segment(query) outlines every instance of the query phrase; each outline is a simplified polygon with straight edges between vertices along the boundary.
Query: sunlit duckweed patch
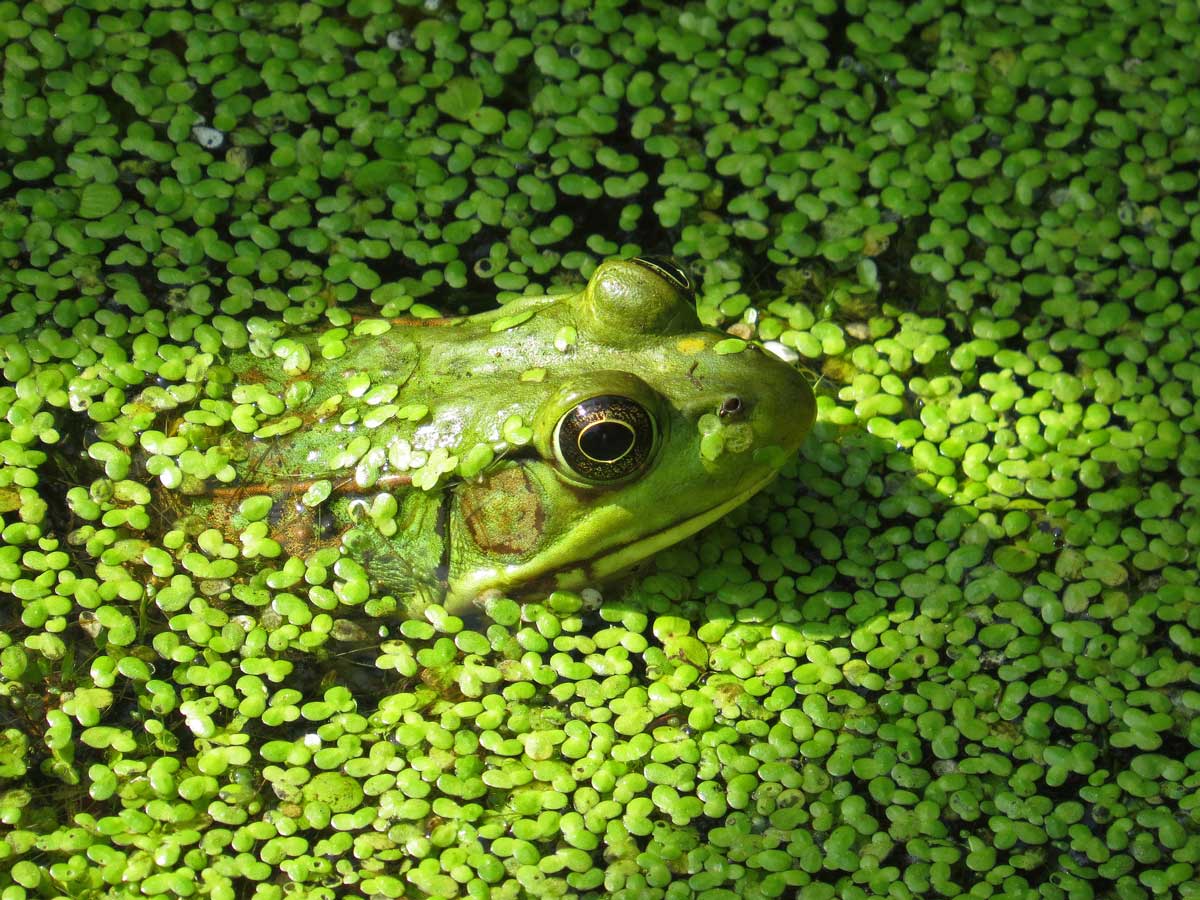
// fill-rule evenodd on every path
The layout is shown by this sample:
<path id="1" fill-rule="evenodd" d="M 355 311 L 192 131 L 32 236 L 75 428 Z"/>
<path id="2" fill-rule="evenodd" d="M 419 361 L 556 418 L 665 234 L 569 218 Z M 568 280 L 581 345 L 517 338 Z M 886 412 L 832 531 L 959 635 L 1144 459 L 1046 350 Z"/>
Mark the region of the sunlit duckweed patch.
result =
<path id="1" fill-rule="evenodd" d="M 1200 851 L 1200 592 L 1196 577 L 1200 480 L 1196 10 L 1187 4 L 890 3 L 696 3 L 664 10 L 577 3 L 343 4 L 69 4 L 0 2 L 4 55 L 0 190 L 0 886 L 4 897 L 422 897 L 1193 897 Z M 234 478 L 225 448 L 196 446 L 189 435 L 224 427 L 263 440 L 294 432 L 310 394 L 239 382 L 229 360 L 248 353 L 298 375 L 402 315 L 423 317 L 578 284 L 607 255 L 666 251 L 692 264 L 703 317 L 730 330 L 721 353 L 762 342 L 818 381 L 819 421 L 800 455 L 767 492 L 657 562 L 631 589 L 556 593 L 524 605 L 500 598 L 468 617 L 431 605 L 420 619 L 397 621 L 395 597 L 373 595 L 362 567 L 333 548 L 292 556 L 268 535 L 273 499 L 248 495 L 233 508 L 237 539 L 204 522 L 168 522 L 151 489 Z M 428 489 L 486 469 L 498 448 L 481 440 L 457 454 L 367 442 L 338 449 L 366 485 L 386 466 L 416 470 Z M 428 417 L 362 373 L 322 395 L 326 413 L 373 427 Z M 716 416 L 699 424 L 714 457 L 735 437 Z M 359 511 L 383 532 L 397 513 L 384 494 Z M 495 422 L 500 445 L 528 443 L 529 422 Z M 317 478 L 298 500 L 319 507 L 333 486 Z M 520 313 L 496 319 L 496 340 L 520 325 Z"/>

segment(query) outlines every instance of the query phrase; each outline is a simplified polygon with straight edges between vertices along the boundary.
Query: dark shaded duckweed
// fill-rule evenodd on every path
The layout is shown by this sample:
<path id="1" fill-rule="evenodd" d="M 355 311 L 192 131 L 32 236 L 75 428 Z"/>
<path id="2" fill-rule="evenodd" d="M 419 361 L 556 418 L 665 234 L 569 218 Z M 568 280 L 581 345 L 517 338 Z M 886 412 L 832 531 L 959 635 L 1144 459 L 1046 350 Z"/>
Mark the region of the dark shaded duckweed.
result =
<path id="1" fill-rule="evenodd" d="M 1200 896 L 1199 586 L 1200 203 L 1196 9 L 1187 3 L 707 2 L 672 8 L 607 3 L 157 3 L 1 2 L 0 261 L 0 889 L 5 897 L 548 897 L 1059 898 Z M 656 562 L 631 588 L 556 592 L 460 612 L 435 603 L 407 621 L 336 546 L 294 556 L 270 536 L 271 508 L 250 496 L 236 508 L 238 534 L 171 522 L 153 492 L 237 475 L 219 447 L 202 451 L 160 423 L 180 413 L 192 428 L 287 429 L 299 396 L 277 396 L 233 379 L 227 360 L 245 353 L 299 369 L 314 353 L 295 334 L 322 327 L 321 359 L 336 358 L 362 320 L 463 312 L 580 285 L 606 256 L 670 252 L 694 265 L 701 318 L 726 330 L 725 355 L 760 341 L 817 380 L 818 424 L 771 488 Z M 728 453 L 727 422 L 716 414 L 699 425 L 705 455 Z M 360 512 L 382 530 L 396 513 L 385 497 Z M 377 394 L 374 415 L 421 418 Z M 334 486 L 316 480 L 300 500 L 319 507 Z M 488 466 L 486 450 L 466 450 L 466 478 Z M 507 443 L 531 439 L 524 420 L 503 423 Z M 429 460 L 431 485 L 450 473 L 449 459 Z"/>

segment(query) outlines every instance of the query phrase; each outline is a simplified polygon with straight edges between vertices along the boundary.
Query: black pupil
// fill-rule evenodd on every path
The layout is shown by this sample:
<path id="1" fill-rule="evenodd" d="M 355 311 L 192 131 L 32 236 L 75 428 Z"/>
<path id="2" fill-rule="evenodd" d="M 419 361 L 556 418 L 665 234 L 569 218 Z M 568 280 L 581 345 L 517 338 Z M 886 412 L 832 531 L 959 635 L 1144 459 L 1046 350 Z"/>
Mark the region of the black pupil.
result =
<path id="1" fill-rule="evenodd" d="M 594 423 L 579 435 L 579 447 L 586 456 L 596 461 L 611 462 L 619 459 L 629 451 L 635 439 L 633 431 L 625 424 L 612 421 Z"/>

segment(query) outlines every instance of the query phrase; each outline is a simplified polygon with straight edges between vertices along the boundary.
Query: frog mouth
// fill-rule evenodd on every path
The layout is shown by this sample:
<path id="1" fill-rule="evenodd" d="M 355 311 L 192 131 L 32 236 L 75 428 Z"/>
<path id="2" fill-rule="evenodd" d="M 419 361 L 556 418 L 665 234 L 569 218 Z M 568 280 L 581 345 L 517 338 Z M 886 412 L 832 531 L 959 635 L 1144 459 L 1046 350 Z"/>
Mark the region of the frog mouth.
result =
<path id="1" fill-rule="evenodd" d="M 511 566 L 502 573 L 488 573 L 478 578 L 468 577 L 450 586 L 446 599 L 447 608 L 478 602 L 486 595 L 497 592 L 503 593 L 524 594 L 532 591 L 579 590 L 626 571 L 653 554 L 680 541 L 720 518 L 744 502 L 774 479 L 777 473 L 772 471 L 724 501 L 697 514 L 612 551 L 582 560 L 544 564 L 535 568 L 518 565 Z"/>
<path id="2" fill-rule="evenodd" d="M 691 535 L 717 520 L 736 507 L 740 506 L 774 479 L 777 473 L 771 472 L 747 488 L 711 508 L 662 530 L 643 537 L 612 552 L 581 563 L 579 568 L 564 573 L 558 578 L 560 588 L 573 589 L 585 586 L 589 582 L 603 580 L 628 569 L 637 563 Z"/>

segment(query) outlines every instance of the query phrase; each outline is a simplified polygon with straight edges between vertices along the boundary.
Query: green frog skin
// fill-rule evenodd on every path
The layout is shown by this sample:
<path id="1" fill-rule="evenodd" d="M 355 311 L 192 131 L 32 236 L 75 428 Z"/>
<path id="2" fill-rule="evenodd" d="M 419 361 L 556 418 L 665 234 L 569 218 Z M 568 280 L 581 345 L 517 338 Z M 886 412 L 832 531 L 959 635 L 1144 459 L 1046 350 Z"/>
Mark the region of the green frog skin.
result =
<path id="1" fill-rule="evenodd" d="M 289 554 L 304 559 L 324 548 L 338 548 L 362 567 L 375 593 L 395 595 L 411 610 L 434 601 L 459 612 L 486 598 L 582 588 L 603 582 L 721 517 L 764 487 L 799 445 L 814 420 L 815 402 L 809 383 L 797 370 L 756 347 L 700 325 L 686 273 L 667 259 L 604 261 L 577 294 L 521 297 L 491 312 L 453 318 L 361 321 L 287 336 L 267 352 L 240 354 L 224 361 L 232 378 L 233 423 L 198 425 L 178 417 L 162 430 L 186 438 L 191 448 L 228 459 L 223 481 L 187 479 L 156 490 L 156 503 L 188 538 L 215 528 L 233 545 L 248 527 L 278 550 L 265 564 L 278 567 Z M 251 572 L 262 561 L 240 562 Z"/>

